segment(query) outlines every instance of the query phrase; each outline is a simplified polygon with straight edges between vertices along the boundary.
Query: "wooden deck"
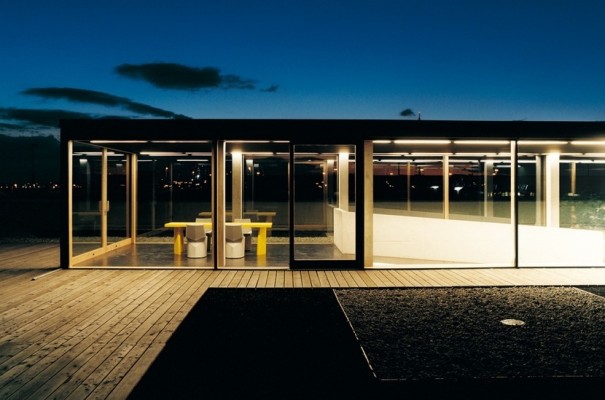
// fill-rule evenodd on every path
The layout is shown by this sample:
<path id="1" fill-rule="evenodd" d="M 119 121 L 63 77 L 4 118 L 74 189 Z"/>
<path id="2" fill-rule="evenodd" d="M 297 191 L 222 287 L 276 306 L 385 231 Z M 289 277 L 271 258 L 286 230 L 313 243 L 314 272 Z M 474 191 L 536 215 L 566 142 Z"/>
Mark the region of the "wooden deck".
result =
<path id="1" fill-rule="evenodd" d="M 60 270 L 58 245 L 0 245 L 0 399 L 106 399 L 123 399 L 127 396 L 191 308 L 209 287 L 243 288 L 354 287 L 437 287 L 444 286 L 605 285 L 605 268 L 488 269 L 324 271 L 248 270 L 109 270 L 105 269 L 75 270 Z"/>

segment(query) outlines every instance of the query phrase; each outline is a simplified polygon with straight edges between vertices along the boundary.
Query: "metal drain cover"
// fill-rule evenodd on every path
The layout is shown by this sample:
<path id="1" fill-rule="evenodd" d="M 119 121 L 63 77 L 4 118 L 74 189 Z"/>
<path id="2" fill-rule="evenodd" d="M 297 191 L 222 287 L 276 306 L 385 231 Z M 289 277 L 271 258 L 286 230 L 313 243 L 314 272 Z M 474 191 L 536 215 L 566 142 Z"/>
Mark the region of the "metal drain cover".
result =
<path id="1" fill-rule="evenodd" d="M 512 326 L 518 326 L 525 325 L 525 322 L 521 320 L 513 319 L 504 319 L 500 321 L 502 324 Z"/>

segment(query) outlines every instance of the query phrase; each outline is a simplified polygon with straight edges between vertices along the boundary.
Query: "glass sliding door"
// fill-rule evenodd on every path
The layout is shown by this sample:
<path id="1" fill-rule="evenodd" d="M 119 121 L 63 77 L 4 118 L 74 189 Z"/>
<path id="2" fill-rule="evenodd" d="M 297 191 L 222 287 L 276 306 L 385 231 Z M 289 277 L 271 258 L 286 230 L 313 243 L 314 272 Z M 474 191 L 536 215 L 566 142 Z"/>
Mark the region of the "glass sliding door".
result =
<path id="1" fill-rule="evenodd" d="M 81 143 L 75 142 L 73 146 L 72 161 L 72 217 L 72 256 L 78 256 L 102 247 L 102 214 L 101 205 L 102 191 L 102 175 L 103 153 L 101 148 Z"/>
<path id="2" fill-rule="evenodd" d="M 128 172 L 130 163 L 128 155 L 113 154 L 108 156 L 107 162 L 107 239 L 109 244 L 118 242 L 127 239 L 130 235 L 129 222 L 130 210 L 129 197 L 130 181 Z"/>
<path id="3" fill-rule="evenodd" d="M 356 145 L 307 145 L 301 144 L 293 147 L 293 215 L 293 261 L 323 260 L 335 262 L 356 260 L 357 252 L 357 221 L 356 210 L 357 200 Z"/>
<path id="4" fill-rule="evenodd" d="M 225 221 L 218 221 L 225 224 L 225 268 L 250 268 L 254 267 L 269 268 L 287 268 L 289 263 L 289 151 L 290 145 L 288 141 L 255 140 L 257 141 L 226 141 L 225 146 L 225 164 L 224 183 L 225 205 Z M 241 227 L 243 238 L 243 247 L 236 241 Z"/>

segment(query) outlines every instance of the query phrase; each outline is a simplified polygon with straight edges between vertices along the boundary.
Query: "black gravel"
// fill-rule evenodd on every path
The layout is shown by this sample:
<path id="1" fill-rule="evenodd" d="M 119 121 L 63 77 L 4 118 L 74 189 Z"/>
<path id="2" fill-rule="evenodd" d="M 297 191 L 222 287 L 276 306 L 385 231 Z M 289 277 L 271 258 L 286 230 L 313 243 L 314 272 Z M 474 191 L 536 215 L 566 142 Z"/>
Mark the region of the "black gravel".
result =
<path id="1" fill-rule="evenodd" d="M 344 289 L 335 291 L 377 378 L 387 384 L 398 384 L 402 388 L 421 387 L 420 391 L 442 386 L 440 394 L 445 392 L 442 387 L 458 388 L 466 386 L 489 390 L 515 387 L 558 395 L 567 387 L 568 395 L 597 388 L 605 391 L 605 298 L 577 288 L 563 287 L 516 287 L 510 288 L 370 289 Z M 523 320 L 523 325 L 508 326 L 500 322 L 506 319 Z"/>

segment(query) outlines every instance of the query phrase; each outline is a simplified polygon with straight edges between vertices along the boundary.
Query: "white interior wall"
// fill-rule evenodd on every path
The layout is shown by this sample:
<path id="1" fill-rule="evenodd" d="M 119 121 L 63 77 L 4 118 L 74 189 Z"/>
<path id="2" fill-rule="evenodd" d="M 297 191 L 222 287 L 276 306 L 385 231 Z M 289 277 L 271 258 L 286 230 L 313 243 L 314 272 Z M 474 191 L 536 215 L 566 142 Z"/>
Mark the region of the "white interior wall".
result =
<path id="1" fill-rule="evenodd" d="M 514 265 L 513 242 L 513 229 L 510 224 L 502 223 L 454 220 L 379 214 L 374 214 L 374 256 L 378 256 L 462 263 Z M 519 266 L 604 266 L 604 242 L 603 233 L 599 231 L 519 225 Z M 355 213 L 334 209 L 334 241 L 339 250 L 347 255 L 355 252 Z"/>

